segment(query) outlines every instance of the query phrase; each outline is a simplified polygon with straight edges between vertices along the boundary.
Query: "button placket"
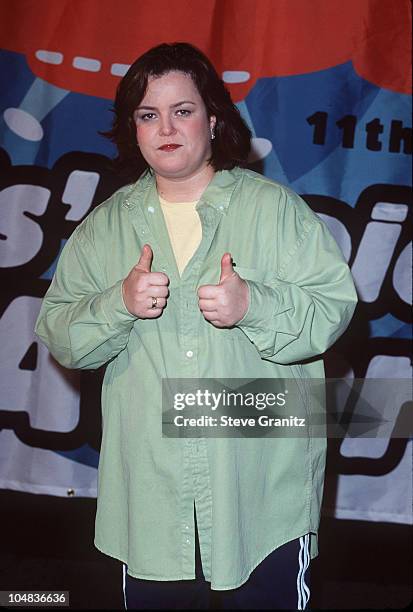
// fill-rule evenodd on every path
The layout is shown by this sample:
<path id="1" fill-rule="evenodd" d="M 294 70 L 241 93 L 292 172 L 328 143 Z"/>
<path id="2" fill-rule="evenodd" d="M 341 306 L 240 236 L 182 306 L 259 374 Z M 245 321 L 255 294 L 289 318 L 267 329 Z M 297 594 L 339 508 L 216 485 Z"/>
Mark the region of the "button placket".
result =
<path id="1" fill-rule="evenodd" d="M 201 220 L 203 227 L 203 237 L 199 248 L 186 275 L 180 281 L 178 285 L 179 289 L 179 336 L 182 353 L 182 377 L 194 378 L 199 376 L 198 361 L 199 350 L 198 343 L 198 333 L 199 315 L 196 291 L 199 279 L 200 270 L 212 240 L 218 224 L 216 211 L 206 210 Z M 205 572 L 210 574 L 211 524 L 211 511 L 212 505 L 210 476 L 205 444 L 198 440 L 185 440 L 184 463 L 185 479 L 191 477 L 192 487 L 192 503 L 197 499 L 201 507 L 197 506 L 198 530 L 202 539 L 202 561 L 205 568 Z M 184 565 L 190 570 L 194 561 L 193 554 L 195 542 L 195 533 L 186 515 L 189 491 L 186 489 L 181 527 L 181 540 Z"/>
<path id="2" fill-rule="evenodd" d="M 192 439 L 183 439 L 183 452 L 182 456 L 183 462 L 183 473 L 181 507 L 181 531 L 182 565 L 183 573 L 187 575 L 192 574 L 195 576 L 195 555 L 193 554 L 195 542 L 193 528 L 193 513 L 194 495 L 192 471 L 191 467 Z"/>
<path id="3" fill-rule="evenodd" d="M 201 438 L 192 441 L 193 443 L 190 448 L 190 456 L 194 486 L 195 501 L 197 510 L 197 516 L 198 530 L 201 553 L 202 565 L 205 577 L 210 576 L 211 556 L 212 505 L 212 498 L 209 465 L 207 453 L 206 440 Z"/>

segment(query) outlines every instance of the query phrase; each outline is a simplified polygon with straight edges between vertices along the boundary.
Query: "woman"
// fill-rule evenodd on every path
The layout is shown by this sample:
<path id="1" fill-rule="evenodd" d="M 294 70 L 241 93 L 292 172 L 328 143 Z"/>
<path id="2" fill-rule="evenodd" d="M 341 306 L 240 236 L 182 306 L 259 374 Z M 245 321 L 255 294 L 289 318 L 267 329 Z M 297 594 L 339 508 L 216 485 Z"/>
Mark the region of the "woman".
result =
<path id="1" fill-rule="evenodd" d="M 91 212 L 77 228 L 64 248 L 35 329 L 57 360 L 66 367 L 94 369 L 107 364 L 102 391 L 103 434 L 99 466 L 95 545 L 103 552 L 124 562 L 127 605 L 136 609 L 208 608 L 212 589 L 214 604 L 225 609 L 306 608 L 309 594 L 306 572 L 310 558 L 317 556 L 317 538 L 324 474 L 326 439 L 312 436 L 309 423 L 304 437 L 196 437 L 181 439 L 162 436 L 162 379 L 295 379 L 323 378 L 322 353 L 343 333 L 351 318 L 357 299 L 349 270 L 329 232 L 300 197 L 288 189 L 240 166 L 244 164 L 250 148 L 250 133 L 207 57 L 187 43 L 155 46 L 133 64 L 117 89 L 114 126 L 109 135 L 119 147 L 118 161 L 133 181 Z M 309 417 L 315 408 L 303 395 L 293 409 Z M 148 168 L 139 179 L 136 171 L 143 161 Z"/>

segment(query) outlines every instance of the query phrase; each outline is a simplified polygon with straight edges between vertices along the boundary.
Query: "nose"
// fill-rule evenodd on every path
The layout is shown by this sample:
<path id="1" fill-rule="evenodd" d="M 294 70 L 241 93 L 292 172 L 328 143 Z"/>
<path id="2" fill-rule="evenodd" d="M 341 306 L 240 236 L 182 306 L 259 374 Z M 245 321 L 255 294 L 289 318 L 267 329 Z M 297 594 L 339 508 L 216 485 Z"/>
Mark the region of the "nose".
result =
<path id="1" fill-rule="evenodd" d="M 175 133 L 176 131 L 175 127 L 174 126 L 173 119 L 169 115 L 167 116 L 163 116 L 160 118 L 159 131 L 160 135 L 165 136 L 169 136 Z"/>

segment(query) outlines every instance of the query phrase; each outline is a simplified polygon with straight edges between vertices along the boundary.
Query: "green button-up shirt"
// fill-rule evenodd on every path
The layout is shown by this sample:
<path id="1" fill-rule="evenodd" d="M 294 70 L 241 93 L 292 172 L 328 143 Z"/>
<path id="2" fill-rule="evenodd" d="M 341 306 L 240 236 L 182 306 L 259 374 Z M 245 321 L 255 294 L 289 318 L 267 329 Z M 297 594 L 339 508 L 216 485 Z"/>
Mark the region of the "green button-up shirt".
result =
<path id="1" fill-rule="evenodd" d="M 356 295 L 349 269 L 329 231 L 300 197 L 286 188 L 255 173 L 237 169 L 217 172 L 196 206 L 202 223 L 202 241 L 180 278 L 158 198 L 154 175 L 148 171 L 135 185 L 122 188 L 90 213 L 73 233 L 62 252 L 54 277 L 42 304 L 35 330 L 57 360 L 68 368 L 97 368 L 107 363 L 102 392 L 102 442 L 99 465 L 95 545 L 105 553 L 126 563 L 131 577 L 159 580 L 195 579 L 194 545 L 195 541 L 193 506 L 195 502 L 203 572 L 213 589 L 233 589 L 244 583 L 257 565 L 278 546 L 311 532 L 311 557 L 318 555 L 317 539 L 324 474 L 326 441 L 323 437 L 199 438 L 182 439 L 162 437 L 162 378 L 323 378 L 322 359 L 308 359 L 322 354 L 346 329 L 356 305 Z M 247 280 L 250 292 L 249 310 L 236 327 L 220 329 L 207 322 L 198 308 L 197 287 L 219 283 L 221 257 L 225 252 L 230 252 L 240 276 Z M 152 270 L 168 274 L 170 295 L 162 315 L 156 319 L 139 319 L 129 313 L 122 300 L 121 283 L 138 260 L 143 244 L 150 244 L 154 254 Z"/>

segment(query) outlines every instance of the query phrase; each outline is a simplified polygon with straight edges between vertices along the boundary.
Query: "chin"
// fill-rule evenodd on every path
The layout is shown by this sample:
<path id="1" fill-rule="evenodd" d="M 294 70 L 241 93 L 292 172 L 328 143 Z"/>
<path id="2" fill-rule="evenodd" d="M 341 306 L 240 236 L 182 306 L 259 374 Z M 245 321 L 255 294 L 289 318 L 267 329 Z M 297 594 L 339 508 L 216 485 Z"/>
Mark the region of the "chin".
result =
<path id="1" fill-rule="evenodd" d="M 161 166 L 159 165 L 153 166 L 155 173 L 168 178 L 182 178 L 192 173 L 188 171 L 188 167 L 186 166 L 169 164 L 167 166 L 166 164 Z"/>

